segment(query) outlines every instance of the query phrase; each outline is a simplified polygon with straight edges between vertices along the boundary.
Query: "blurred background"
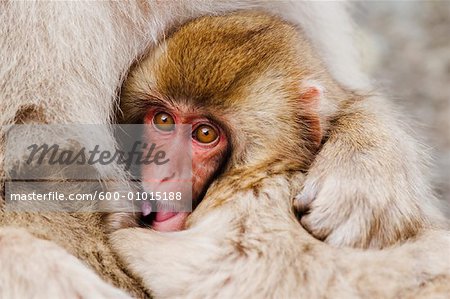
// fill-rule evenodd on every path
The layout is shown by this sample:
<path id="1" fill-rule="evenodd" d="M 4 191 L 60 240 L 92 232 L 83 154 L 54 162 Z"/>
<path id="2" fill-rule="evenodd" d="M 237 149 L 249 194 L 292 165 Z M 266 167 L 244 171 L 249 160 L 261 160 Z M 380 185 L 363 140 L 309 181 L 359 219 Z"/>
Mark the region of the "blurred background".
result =
<path id="1" fill-rule="evenodd" d="M 415 130 L 421 133 L 423 142 L 431 147 L 434 159 L 434 178 L 436 193 L 450 204 L 450 1 L 368 1 L 356 3 L 355 15 L 357 22 L 361 28 L 361 42 L 365 67 L 376 81 L 381 90 L 385 90 L 404 111 L 411 116 Z"/>

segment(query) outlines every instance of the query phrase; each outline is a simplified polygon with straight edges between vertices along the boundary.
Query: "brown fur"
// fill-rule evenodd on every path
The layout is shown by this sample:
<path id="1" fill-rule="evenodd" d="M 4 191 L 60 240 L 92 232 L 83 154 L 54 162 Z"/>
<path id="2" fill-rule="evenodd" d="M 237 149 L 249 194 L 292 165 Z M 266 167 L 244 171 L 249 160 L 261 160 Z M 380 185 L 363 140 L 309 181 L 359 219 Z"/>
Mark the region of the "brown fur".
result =
<path id="1" fill-rule="evenodd" d="M 307 42 L 299 37 L 295 29 L 286 23 L 280 21 L 272 22 L 270 16 L 259 14 L 238 14 L 219 18 L 206 18 L 193 22 L 177 31 L 168 42 L 137 63 L 130 73 L 122 90 L 121 109 L 121 123 L 140 122 L 148 106 L 168 103 L 176 105 L 188 105 L 191 109 L 212 117 L 230 130 L 230 137 L 234 140 L 233 144 L 239 148 L 239 136 L 247 133 L 245 141 L 251 148 L 261 144 L 269 144 L 273 148 L 265 154 L 274 159 L 281 159 L 285 155 L 304 155 L 317 147 L 317 142 L 310 142 L 318 133 L 318 120 L 317 113 L 312 106 L 302 105 L 302 89 L 300 85 L 303 78 L 320 78 L 326 81 L 330 81 L 327 74 L 314 71 L 321 68 L 319 60 L 313 57 L 312 52 Z M 268 119 L 276 119 L 279 124 L 285 126 L 284 131 L 273 129 L 273 135 L 282 134 L 288 137 L 285 142 L 297 145 L 298 150 L 294 153 L 286 150 L 268 139 L 264 140 L 255 131 L 273 128 L 272 124 L 265 121 L 254 106 L 267 105 L 264 111 Z M 331 84 L 329 88 L 335 91 L 336 97 L 344 93 L 335 85 Z M 275 100 L 269 101 L 268 93 L 273 96 Z M 226 55 L 226 59 L 216 59 L 222 55 Z M 275 98 L 279 98 L 285 105 L 281 105 Z M 300 134 L 296 133 L 299 127 L 303 127 Z M 309 101 L 309 95 L 305 95 L 305 101 Z M 301 136 L 304 138 L 293 138 L 289 136 Z M 266 82 L 271 82 L 271 86 L 266 86 Z M 297 117 L 297 112 L 301 114 L 301 118 Z M 310 156 L 304 160 L 311 161 Z M 239 129 L 246 133 L 238 133 Z M 312 130 L 310 124 L 315 124 Z"/>
<path id="2" fill-rule="evenodd" d="M 115 255 L 111 250 L 108 244 L 102 222 L 102 215 L 99 213 L 67 213 L 63 212 L 37 213 L 13 212 L 6 212 L 3 206 L 0 212 L 0 225 L 24 228 L 36 237 L 46 240 L 51 240 L 67 250 L 67 252 L 82 260 L 95 270 L 104 280 L 128 292 L 136 298 L 143 298 L 149 295 L 143 291 L 142 287 L 125 272 L 121 263 L 117 261 Z"/>
<path id="3" fill-rule="evenodd" d="M 422 199 L 403 195 L 409 191 L 406 180 L 417 180 L 416 176 L 409 177 L 402 157 L 397 157 L 396 134 L 403 133 L 389 131 L 389 119 L 384 124 L 379 116 L 384 105 L 373 98 L 343 88 L 333 80 L 301 31 L 288 23 L 264 14 L 243 13 L 218 17 L 205 17 L 178 28 L 167 40 L 134 65 L 122 89 L 120 122 L 139 123 L 150 105 L 182 105 L 212 118 L 228 130 L 232 146 L 229 167 L 245 163 L 252 164 L 250 157 L 264 165 L 280 159 L 292 160 L 292 156 L 301 156 L 303 160 L 299 168 L 305 170 L 309 168 L 313 184 L 306 190 L 318 188 L 317 178 L 326 179 L 326 175 L 335 175 L 331 179 L 348 184 L 343 185 L 349 198 L 339 198 L 339 193 L 315 200 L 311 194 L 306 201 L 299 200 L 294 203 L 303 214 L 302 224 L 318 238 L 337 245 L 381 248 L 412 237 L 422 229 L 442 225 L 442 214 L 431 205 L 433 197 Z M 389 190 L 395 194 L 378 194 L 385 186 L 384 179 L 400 182 L 405 188 Z M 288 137 L 282 143 L 273 142 L 280 133 Z M 378 179 L 377 183 L 372 185 L 364 180 L 374 181 L 370 176 Z M 410 136 L 404 136 L 406 151 Z M 203 204 L 192 216 L 202 213 Z M 262 147 L 266 149 L 265 154 L 258 151 Z M 370 187 L 375 195 L 367 194 Z M 322 167 L 330 163 L 328 171 Z M 121 216 L 111 217 L 117 221 Z M 267 120 L 274 120 L 278 126 Z M 323 148 L 317 153 L 322 142 Z M 266 135 L 259 133 L 271 131 Z"/>
<path id="4" fill-rule="evenodd" d="M 317 119 L 326 128 L 327 142 L 350 143 L 354 152 L 383 147 L 376 127 L 365 112 L 355 109 L 355 104 L 365 99 L 342 89 L 333 81 L 314 56 L 306 41 L 288 24 L 265 14 L 240 13 L 226 16 L 201 18 L 184 26 L 161 44 L 160 48 L 138 63 L 131 72 L 123 88 L 122 106 L 125 119 L 132 113 L 144 113 L 138 107 L 156 105 L 184 105 L 212 116 L 229 129 L 233 144 L 225 172 L 210 186 L 203 200 L 191 215 L 186 231 L 164 233 L 142 229 L 119 230 L 111 235 L 112 244 L 132 272 L 159 298 L 295 298 L 363 298 L 367 297 L 384 298 L 409 297 L 418 292 L 424 297 L 449 295 L 446 280 L 450 279 L 450 264 L 443 261 L 450 246 L 450 234 L 445 231 L 425 231 L 426 222 L 417 215 L 396 218 L 387 223 L 375 222 L 353 242 L 355 246 L 365 247 L 375 240 L 384 246 L 406 238 L 412 239 L 406 244 L 381 251 L 366 251 L 334 248 L 313 238 L 299 225 L 292 208 L 292 199 L 302 187 L 306 171 L 317 154 Z M 318 101 L 331 101 L 338 108 L 336 120 L 320 114 Z M 376 219 L 382 219 L 387 210 L 397 208 L 396 203 L 387 202 L 385 207 L 369 206 Z M 323 85 L 328 95 L 312 91 L 309 82 L 313 79 Z M 360 128 L 367 125 L 375 134 L 361 137 Z M 337 216 L 347 211 L 333 210 Z"/>
<path id="5" fill-rule="evenodd" d="M 159 40 L 167 28 L 202 15 L 211 15 L 239 9 L 253 9 L 257 7 L 273 12 L 300 25 L 315 46 L 314 53 L 318 53 L 335 79 L 348 87 L 363 88 L 367 86 L 364 74 L 360 72 L 355 48 L 352 42 L 352 29 L 343 5 L 339 3 L 327 3 L 304 1 L 281 2 L 277 1 L 232 0 L 222 1 L 167 1 L 150 0 L 142 2 L 113 2 L 97 1 L 80 4 L 76 2 L 22 1 L 0 1 L 0 30 L 0 59 L 2 67 L 0 82 L 0 171 L 2 194 L 6 177 L 4 170 L 5 126 L 16 123 L 43 122 L 52 124 L 69 123 L 83 123 L 106 124 L 113 122 L 114 100 L 124 74 L 135 58 Z M 67 251 L 88 259 L 89 264 L 120 285 L 123 278 L 128 290 L 137 288 L 121 270 L 115 271 L 117 265 L 104 241 L 103 229 L 92 227 L 98 224 L 101 215 L 88 216 L 84 214 L 54 213 L 44 215 L 4 212 L 4 201 L 0 199 L 1 241 L 20 239 L 24 242 L 7 242 L 8 246 L 1 246 L 2 277 L 12 279 L 6 287 L 0 283 L 1 294 L 6 298 L 48 297 L 56 292 L 64 298 L 93 297 L 100 298 L 97 293 L 90 291 L 97 286 L 99 280 L 91 279 L 94 273 L 78 261 L 82 271 L 72 272 L 70 266 L 78 263 Z M 325 152 L 314 165 L 314 170 L 309 177 L 325 178 L 337 169 L 353 169 L 353 164 L 336 158 L 336 152 Z M 408 139 L 407 152 L 402 148 L 400 158 L 392 152 L 383 153 L 382 159 L 388 157 L 398 161 L 409 179 L 422 171 L 411 167 L 422 163 L 416 163 L 417 143 Z M 50 240 L 58 240 L 60 247 L 53 244 L 52 248 L 59 248 L 60 255 L 55 259 L 52 252 L 47 251 L 49 242 L 27 235 L 26 230 L 33 232 L 38 236 Z M 366 169 L 359 169 L 353 173 L 367 178 L 356 184 L 361 192 L 373 178 Z M 333 191 L 346 206 L 353 196 L 345 187 Z M 331 220 L 340 218 L 320 214 L 322 203 L 317 210 L 322 222 L 335 229 L 337 224 Z M 426 186 L 417 190 L 430 195 L 425 181 L 406 181 L 406 189 L 410 186 Z M 385 118 L 393 113 L 387 109 L 375 114 L 382 129 Z M 40 276 L 52 276 L 54 283 L 42 284 L 31 284 Z M 401 126 L 387 117 L 388 128 L 395 133 L 403 130 Z M 311 221 L 309 228 L 313 233 L 319 227 Z M 65 290 L 62 286 L 69 282 L 73 284 L 73 289 Z M 93 251 L 83 249 L 84 243 L 92 245 Z M 377 103 L 374 109 L 367 107 L 363 111 L 378 111 Z M 14 230 L 5 226 L 23 227 L 25 230 Z M 380 185 L 390 187 L 390 181 L 382 181 Z M 338 205 L 328 210 L 333 212 L 341 210 Z M 388 220 L 397 218 L 398 214 L 386 216 Z M 45 113 L 45 118 L 35 114 L 36 111 Z M 355 244 L 351 242 L 334 242 L 340 244 Z M 369 191 L 364 199 L 371 199 Z M 33 255 L 26 251 L 33 247 Z M 90 140 L 79 140 L 81 145 Z M 410 193 L 405 193 L 407 198 L 413 198 Z M 379 159 L 379 155 L 374 155 L 375 162 Z M 19 254 L 21 258 L 10 258 Z M 121 173 L 114 168 L 113 173 Z"/>
<path id="6" fill-rule="evenodd" d="M 135 58 L 160 39 L 168 28 L 198 16 L 259 7 L 277 11 L 287 18 L 292 11 L 291 5 L 242 0 L 216 1 L 168 1 L 149 0 L 126 3 L 99 1 L 80 3 L 65 1 L 60 2 L 38 1 L 0 1 L 0 31 L 1 41 L 0 46 L 2 71 L 0 75 L 0 190 L 3 197 L 5 180 L 9 179 L 4 167 L 7 126 L 13 124 L 44 123 L 48 124 L 77 123 L 108 124 L 114 121 L 115 96 L 124 75 Z M 86 292 L 99 285 L 99 280 L 91 279 L 93 271 L 85 266 L 78 269 L 82 272 L 69 271 L 74 260 L 70 254 L 85 260 L 87 265 L 97 270 L 106 279 L 140 297 L 146 295 L 139 286 L 120 268 L 104 239 L 104 229 L 100 227 L 101 215 L 62 213 L 14 213 L 5 211 L 4 199 L 0 198 L 0 234 L 3 239 L 23 237 L 24 243 L 38 251 L 33 255 L 21 254 L 22 269 L 28 275 L 23 275 L 21 268 L 12 264 L 7 267 L 3 265 L 0 274 L 11 279 L 11 285 L 0 287 L 2 297 L 26 298 L 31 296 L 42 297 L 57 296 L 69 298 L 86 297 Z M 300 2 L 296 10 L 305 14 L 323 13 L 327 7 Z M 12 246 L 2 247 L 1 258 L 10 262 L 21 249 L 8 242 Z M 55 241 L 53 248 L 59 248 L 60 258 L 56 261 L 45 251 L 47 244 L 38 238 Z M 54 277 L 53 283 L 33 285 L 26 284 L 42 274 Z M 347 72 L 348 68 L 336 68 L 338 73 L 358 75 L 358 68 L 355 60 L 352 71 Z M 337 22 L 349 27 L 343 7 L 338 7 L 341 17 L 335 18 Z M 124 175 L 119 169 L 112 169 L 109 173 Z M 73 282 L 73 289 L 62 288 L 68 282 Z M 79 140 L 80 145 L 87 144 L 90 140 Z M 330 51 L 322 46 L 324 56 Z M 343 55 L 346 62 L 353 55 Z M 11 226 L 25 228 L 21 230 L 10 229 Z M 32 265 L 36 271 L 36 276 L 31 274 Z M 341 77 L 348 82 L 356 82 L 347 80 L 346 74 Z M 17 153 L 17 158 L 22 159 L 22 153 Z M 26 231 L 33 233 L 35 237 L 30 236 Z M 100 295 L 94 291 L 91 296 Z"/>

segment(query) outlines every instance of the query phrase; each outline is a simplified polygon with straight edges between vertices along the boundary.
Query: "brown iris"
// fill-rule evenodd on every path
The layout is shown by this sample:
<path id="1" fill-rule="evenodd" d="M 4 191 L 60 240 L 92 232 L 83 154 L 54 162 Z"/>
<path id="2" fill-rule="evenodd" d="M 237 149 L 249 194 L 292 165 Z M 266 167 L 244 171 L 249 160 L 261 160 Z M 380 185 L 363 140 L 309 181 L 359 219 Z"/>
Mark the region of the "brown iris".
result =
<path id="1" fill-rule="evenodd" d="M 218 133 L 215 128 L 209 125 L 205 124 L 199 126 L 194 130 L 193 134 L 193 138 L 198 141 L 198 142 L 207 144 L 212 142 L 216 140 L 218 137 Z"/>
<path id="2" fill-rule="evenodd" d="M 169 132 L 169 131 L 173 131 L 175 127 L 175 121 L 171 115 L 165 112 L 159 112 L 153 116 L 153 122 L 156 128 L 162 131 Z"/>

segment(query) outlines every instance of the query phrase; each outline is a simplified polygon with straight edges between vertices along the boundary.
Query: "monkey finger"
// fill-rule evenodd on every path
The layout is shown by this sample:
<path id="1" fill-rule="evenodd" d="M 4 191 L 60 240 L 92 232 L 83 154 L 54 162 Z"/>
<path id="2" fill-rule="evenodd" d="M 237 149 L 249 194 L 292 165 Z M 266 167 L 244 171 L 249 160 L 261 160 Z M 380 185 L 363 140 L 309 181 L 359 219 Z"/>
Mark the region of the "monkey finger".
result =
<path id="1" fill-rule="evenodd" d="M 315 193 L 314 189 L 305 187 L 302 191 L 302 192 L 297 195 L 294 200 L 294 207 L 297 212 L 301 214 L 306 213 L 310 208 L 310 206 L 313 201 L 315 197 Z"/>
<path id="2" fill-rule="evenodd" d="M 143 203 L 141 207 L 142 211 L 142 213 L 144 217 L 150 215 L 150 214 L 152 211 L 152 206 L 150 202 L 146 201 L 144 202 Z"/>
<path id="3" fill-rule="evenodd" d="M 300 222 L 303 227 L 313 236 L 317 239 L 324 241 L 330 234 L 332 231 L 331 229 L 323 225 L 323 222 L 316 218 L 314 214 L 306 214 L 301 217 Z"/>

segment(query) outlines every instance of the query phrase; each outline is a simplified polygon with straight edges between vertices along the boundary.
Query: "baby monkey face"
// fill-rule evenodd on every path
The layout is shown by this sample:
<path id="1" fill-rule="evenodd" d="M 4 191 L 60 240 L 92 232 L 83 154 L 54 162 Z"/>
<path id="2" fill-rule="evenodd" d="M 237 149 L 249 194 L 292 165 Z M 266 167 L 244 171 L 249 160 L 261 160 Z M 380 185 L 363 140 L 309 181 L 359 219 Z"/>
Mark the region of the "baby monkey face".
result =
<path id="1" fill-rule="evenodd" d="M 226 175 L 231 169 L 250 167 L 264 169 L 278 161 L 286 161 L 290 168 L 303 170 L 311 159 L 313 152 L 320 142 L 320 123 L 316 110 L 321 88 L 303 83 L 310 72 L 311 62 L 301 66 L 297 45 L 300 41 L 295 30 L 281 21 L 267 16 L 241 15 L 237 14 L 224 18 L 215 18 L 213 22 L 207 18 L 194 21 L 183 26 L 171 36 L 165 40 L 132 68 L 122 90 L 121 107 L 123 114 L 122 123 L 141 123 L 147 126 L 143 136 L 146 141 L 158 140 L 170 158 L 167 164 L 156 167 L 152 165 L 141 167 L 140 172 L 144 191 L 173 191 L 175 181 L 191 180 L 193 208 L 200 202 L 209 186 L 220 175 Z M 182 229 L 188 213 L 179 213 L 172 211 L 151 209 L 147 203 L 142 208 L 143 214 L 152 216 L 151 222 L 154 229 L 167 231 Z M 182 151 L 189 147 L 192 155 L 188 165 Z M 308 53 L 306 47 L 301 54 Z"/>
<path id="2" fill-rule="evenodd" d="M 225 159 L 228 145 L 227 137 L 222 128 L 217 124 L 203 115 L 167 105 L 163 107 L 150 107 L 143 120 L 145 127 L 143 139 L 147 142 L 157 141 L 158 148 L 164 151 L 167 158 L 166 163 L 157 166 L 153 165 L 142 166 L 140 175 L 143 191 L 148 192 L 160 192 L 165 195 L 176 191 L 184 195 L 190 194 L 190 198 L 182 198 L 181 200 L 191 200 L 194 207 L 200 200 L 204 192 Z M 148 217 L 153 229 L 160 231 L 172 231 L 182 229 L 186 218 L 190 213 L 170 204 L 174 203 L 159 202 L 152 207 L 149 202 L 143 202 L 142 207 L 143 216 Z M 191 190 L 181 190 L 185 188 L 191 188 Z"/>

